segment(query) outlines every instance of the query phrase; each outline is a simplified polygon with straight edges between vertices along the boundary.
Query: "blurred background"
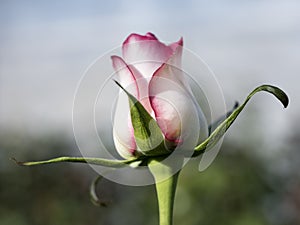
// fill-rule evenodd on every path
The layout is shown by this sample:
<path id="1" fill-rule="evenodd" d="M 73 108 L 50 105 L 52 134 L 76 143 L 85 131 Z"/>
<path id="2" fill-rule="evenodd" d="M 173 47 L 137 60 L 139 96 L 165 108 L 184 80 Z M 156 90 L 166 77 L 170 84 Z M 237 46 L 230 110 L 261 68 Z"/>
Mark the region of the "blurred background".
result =
<path id="1" fill-rule="evenodd" d="M 208 169 L 200 173 L 197 169 L 199 161 L 193 161 L 184 169 L 179 181 L 175 211 L 175 224 L 188 224 L 260 225 L 264 224 L 287 225 L 300 225 L 300 151 L 299 103 L 300 41 L 300 2 L 296 0 L 210 1 L 95 1 L 41 1 L 1 0 L 0 5 L 0 165 L 0 224 L 4 225 L 97 224 L 113 225 L 122 224 L 157 224 L 158 218 L 154 187 L 127 187 L 103 180 L 98 190 L 109 206 L 102 208 L 96 207 L 89 201 L 88 192 L 89 185 L 96 173 L 86 165 L 65 164 L 27 168 L 17 166 L 8 158 L 15 157 L 21 160 L 30 159 L 41 159 L 64 155 L 80 155 L 72 132 L 72 104 L 77 85 L 84 72 L 93 60 L 113 48 L 118 47 L 131 32 L 144 33 L 150 31 L 166 42 L 172 42 L 183 36 L 186 47 L 205 60 L 216 75 L 223 90 L 227 105 L 231 107 L 236 100 L 242 101 L 253 88 L 264 83 L 276 85 L 286 91 L 291 100 L 288 108 L 284 110 L 281 104 L 267 94 L 256 95 L 226 135 L 220 154 Z"/>

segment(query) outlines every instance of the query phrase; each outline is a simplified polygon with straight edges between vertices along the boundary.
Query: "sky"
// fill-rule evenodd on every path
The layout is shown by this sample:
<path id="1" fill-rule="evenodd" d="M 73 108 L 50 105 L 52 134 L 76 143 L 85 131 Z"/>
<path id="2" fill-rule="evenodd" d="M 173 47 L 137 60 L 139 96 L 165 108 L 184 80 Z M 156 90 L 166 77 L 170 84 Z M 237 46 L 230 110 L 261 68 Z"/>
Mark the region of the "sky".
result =
<path id="1" fill-rule="evenodd" d="M 112 49 L 119 47 L 125 38 L 132 32 L 143 34 L 150 31 L 156 34 L 158 38 L 165 42 L 171 42 L 183 37 L 185 47 L 203 59 L 214 72 L 223 90 L 227 105 L 232 106 L 235 100 L 242 101 L 250 91 L 260 84 L 269 83 L 280 87 L 287 92 L 291 100 L 290 107 L 286 111 L 273 99 L 266 95 L 261 95 L 253 100 L 249 109 L 249 114 L 243 112 L 239 123 L 230 135 L 240 135 L 238 130 L 250 125 L 252 129 L 265 128 L 259 132 L 273 142 L 294 129 L 299 129 L 294 121 L 298 120 L 300 109 L 298 88 L 300 68 L 300 2 L 296 0 L 264 0 L 242 1 L 238 0 L 186 1 L 115 1 L 57 1 L 17 1 L 2 0 L 0 4 L 0 124 L 1 130 L 17 130 L 21 132 L 33 132 L 62 130 L 72 134 L 72 106 L 75 92 L 81 77 L 94 60 Z M 246 136 L 251 131 L 246 131 Z"/>

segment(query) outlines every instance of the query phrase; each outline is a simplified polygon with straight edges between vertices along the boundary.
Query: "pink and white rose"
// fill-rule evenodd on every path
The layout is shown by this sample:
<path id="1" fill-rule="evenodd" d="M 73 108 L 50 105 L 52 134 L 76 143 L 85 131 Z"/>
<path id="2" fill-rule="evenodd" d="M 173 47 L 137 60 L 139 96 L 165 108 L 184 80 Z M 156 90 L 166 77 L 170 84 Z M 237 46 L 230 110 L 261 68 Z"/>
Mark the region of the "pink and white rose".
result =
<path id="1" fill-rule="evenodd" d="M 197 102 L 191 90 L 190 86 L 184 73 L 181 69 L 181 61 L 183 50 L 183 39 L 168 45 L 161 42 L 151 33 L 144 34 L 146 35 L 132 34 L 124 41 L 122 48 L 122 57 L 116 56 L 112 56 L 112 62 L 117 78 L 122 86 L 140 102 L 157 123 L 163 134 L 166 144 L 166 148 L 172 151 L 175 147 L 190 150 L 206 138 L 208 134 L 207 123 L 202 111 Z M 130 111 L 128 99 L 125 93 L 121 90 L 119 95 L 114 118 L 113 135 L 115 146 L 120 155 L 125 158 L 141 155 L 143 151 L 137 146 L 132 125 L 130 118 Z"/>

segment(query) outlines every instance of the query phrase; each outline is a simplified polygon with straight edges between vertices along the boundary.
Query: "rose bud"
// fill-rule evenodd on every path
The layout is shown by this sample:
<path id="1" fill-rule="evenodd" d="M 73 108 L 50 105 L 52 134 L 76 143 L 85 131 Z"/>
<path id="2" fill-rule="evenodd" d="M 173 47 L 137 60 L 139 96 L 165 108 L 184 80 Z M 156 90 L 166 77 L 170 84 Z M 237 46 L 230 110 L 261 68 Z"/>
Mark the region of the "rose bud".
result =
<path id="1" fill-rule="evenodd" d="M 119 95 L 114 118 L 113 135 L 115 146 L 118 152 L 122 157 L 127 158 L 143 155 L 156 155 L 171 152 L 176 148 L 181 148 L 184 150 L 193 150 L 195 146 L 206 138 L 208 134 L 208 127 L 205 117 L 192 92 L 187 79 L 181 68 L 182 49 L 183 43 L 182 38 L 178 41 L 169 45 L 162 43 L 152 33 L 147 33 L 146 35 L 132 34 L 124 41 L 122 48 L 122 58 L 118 56 L 112 56 L 112 63 L 121 87 L 128 93 L 121 89 Z M 132 107 L 136 103 L 128 104 L 128 94 L 131 95 L 131 100 L 137 101 L 142 109 L 137 111 L 144 111 L 142 118 L 147 117 L 146 121 L 142 126 L 138 115 L 134 117 Z M 163 149 L 161 146 L 163 140 Z"/>

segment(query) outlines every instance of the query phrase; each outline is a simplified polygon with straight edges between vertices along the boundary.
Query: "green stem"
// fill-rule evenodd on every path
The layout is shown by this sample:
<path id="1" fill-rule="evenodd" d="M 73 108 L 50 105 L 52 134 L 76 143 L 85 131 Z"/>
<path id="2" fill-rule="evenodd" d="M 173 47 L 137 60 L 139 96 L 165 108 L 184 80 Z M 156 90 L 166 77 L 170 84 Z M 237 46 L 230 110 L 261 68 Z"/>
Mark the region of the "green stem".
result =
<path id="1" fill-rule="evenodd" d="M 151 172 L 154 177 L 155 181 L 157 195 L 159 211 L 159 225 L 173 225 L 173 212 L 175 195 L 178 178 L 180 171 L 174 171 L 173 167 L 160 162 L 153 159 L 149 164 L 149 168 Z"/>

